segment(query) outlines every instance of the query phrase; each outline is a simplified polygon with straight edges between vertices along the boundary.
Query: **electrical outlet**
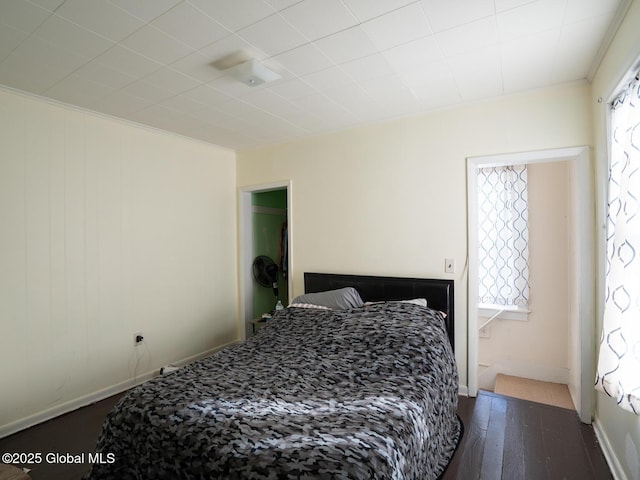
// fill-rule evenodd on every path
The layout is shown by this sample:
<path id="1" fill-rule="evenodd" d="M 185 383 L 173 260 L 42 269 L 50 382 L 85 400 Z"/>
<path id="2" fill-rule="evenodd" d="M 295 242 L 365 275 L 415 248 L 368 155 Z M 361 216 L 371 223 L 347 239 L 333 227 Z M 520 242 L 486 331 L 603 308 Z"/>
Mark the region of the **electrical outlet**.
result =
<path id="1" fill-rule="evenodd" d="M 488 326 L 485 327 L 480 329 L 479 332 L 479 337 L 482 338 L 490 338 L 490 327 Z"/>
<path id="2" fill-rule="evenodd" d="M 445 258 L 445 273 L 455 273 L 455 259 L 451 258 Z"/>
<path id="3" fill-rule="evenodd" d="M 134 346 L 138 346 L 143 344 L 144 342 L 144 337 L 142 333 L 143 332 L 137 332 L 133 334 L 134 340 Z"/>

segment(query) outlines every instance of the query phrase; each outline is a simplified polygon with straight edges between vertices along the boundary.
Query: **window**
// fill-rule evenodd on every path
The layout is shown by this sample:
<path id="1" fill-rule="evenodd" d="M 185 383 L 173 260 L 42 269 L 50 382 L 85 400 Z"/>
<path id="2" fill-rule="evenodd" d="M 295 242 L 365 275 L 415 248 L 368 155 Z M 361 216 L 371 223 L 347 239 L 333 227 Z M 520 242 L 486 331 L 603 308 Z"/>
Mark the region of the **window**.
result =
<path id="1" fill-rule="evenodd" d="M 603 326 L 600 343 L 596 384 L 597 389 L 616 399 L 619 406 L 640 416 L 640 322 L 640 235 L 640 83 L 637 76 L 613 103 L 610 119 L 610 147 L 608 193 L 605 286 L 605 300 Z"/>
<path id="2" fill-rule="evenodd" d="M 526 310 L 529 302 L 528 226 L 527 165 L 482 168 L 477 170 L 478 212 L 479 276 L 478 301 L 480 308 L 498 308 L 502 310 Z"/>

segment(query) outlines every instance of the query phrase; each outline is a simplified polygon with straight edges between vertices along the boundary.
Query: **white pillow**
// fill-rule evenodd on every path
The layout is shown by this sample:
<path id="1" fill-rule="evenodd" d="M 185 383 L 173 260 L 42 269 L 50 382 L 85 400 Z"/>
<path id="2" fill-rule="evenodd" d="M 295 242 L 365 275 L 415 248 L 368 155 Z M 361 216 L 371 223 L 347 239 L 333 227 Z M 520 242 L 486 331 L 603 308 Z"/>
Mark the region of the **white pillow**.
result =
<path id="1" fill-rule="evenodd" d="M 327 310 L 331 310 L 329 307 L 325 306 L 306 303 L 290 303 L 288 307 L 302 308 L 317 309 Z"/>
<path id="2" fill-rule="evenodd" d="M 404 303 L 413 304 L 424 307 L 427 307 L 427 300 L 424 298 L 415 298 L 417 299 L 402 300 L 399 302 Z"/>
<path id="3" fill-rule="evenodd" d="M 383 303 L 388 303 L 392 302 L 405 303 L 419 305 L 417 306 L 427 307 L 427 300 L 424 298 L 415 298 L 417 299 L 399 300 L 389 301 L 367 302 L 366 301 L 365 306 L 367 305 L 371 305 Z"/>

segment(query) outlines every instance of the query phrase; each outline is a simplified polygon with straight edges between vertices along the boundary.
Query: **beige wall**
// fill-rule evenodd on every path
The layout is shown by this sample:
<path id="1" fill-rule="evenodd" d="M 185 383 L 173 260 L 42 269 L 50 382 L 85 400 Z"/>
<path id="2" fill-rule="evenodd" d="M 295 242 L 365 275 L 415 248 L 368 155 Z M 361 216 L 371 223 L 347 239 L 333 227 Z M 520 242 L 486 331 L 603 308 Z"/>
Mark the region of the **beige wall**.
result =
<path id="1" fill-rule="evenodd" d="M 237 339 L 237 291 L 235 185 L 235 152 L 146 129 L 2 90 L 0 92 L 0 435 L 126 386 L 160 366 L 199 354 Z M 134 347 L 133 332 L 144 332 L 145 346 Z"/>
<path id="2" fill-rule="evenodd" d="M 479 338 L 478 357 L 480 366 L 478 388 L 493 389 L 496 373 L 501 373 L 559 383 L 569 383 L 568 316 L 568 282 L 569 254 L 567 217 L 569 208 L 567 191 L 569 183 L 568 172 L 568 161 L 528 164 L 528 187 L 530 294 L 529 308 L 531 312 L 527 321 L 496 319 L 486 328 L 490 330 L 490 338 Z M 488 320 L 481 318 L 477 324 L 481 325 Z"/>
<path id="3" fill-rule="evenodd" d="M 464 269 L 467 252 L 466 211 L 466 157 L 573 146 L 590 144 L 590 106 L 587 85 L 572 85 L 519 95 L 456 109 L 343 132 L 238 154 L 238 185 L 245 186 L 291 179 L 293 295 L 303 292 L 302 277 L 304 271 L 320 271 L 450 278 L 456 279 L 456 353 L 462 386 L 467 384 L 467 320 L 466 316 L 467 280 Z M 444 260 L 448 256 L 457 260 L 457 270 L 454 276 L 444 273 Z"/>
<path id="4" fill-rule="evenodd" d="M 594 146 L 597 178 L 596 185 L 599 194 L 598 211 L 598 239 L 600 255 L 599 262 L 600 271 L 597 277 L 603 279 L 605 241 L 604 237 L 607 166 L 607 138 L 606 134 L 607 104 L 615 95 L 625 75 L 632 67 L 640 70 L 640 36 L 638 26 L 640 22 L 640 1 L 634 0 L 599 68 L 593 80 L 590 105 L 593 111 Z M 607 452 L 618 478 L 640 480 L 640 418 L 616 406 L 614 400 L 598 392 L 596 399 L 596 426 L 600 434 L 601 443 Z M 596 330 L 600 333 L 603 308 L 604 286 L 601 280 L 598 286 L 597 305 L 597 321 Z M 602 99 L 601 103 L 596 102 L 598 98 Z"/>

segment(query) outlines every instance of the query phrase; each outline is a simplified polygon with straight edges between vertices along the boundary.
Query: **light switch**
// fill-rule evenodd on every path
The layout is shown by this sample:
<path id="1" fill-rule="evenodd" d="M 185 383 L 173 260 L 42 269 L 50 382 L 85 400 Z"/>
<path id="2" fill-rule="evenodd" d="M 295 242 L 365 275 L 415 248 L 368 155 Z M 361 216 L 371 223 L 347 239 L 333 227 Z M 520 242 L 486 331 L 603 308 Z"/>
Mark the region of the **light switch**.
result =
<path id="1" fill-rule="evenodd" d="M 455 259 L 451 258 L 445 258 L 445 273 L 455 273 Z"/>

